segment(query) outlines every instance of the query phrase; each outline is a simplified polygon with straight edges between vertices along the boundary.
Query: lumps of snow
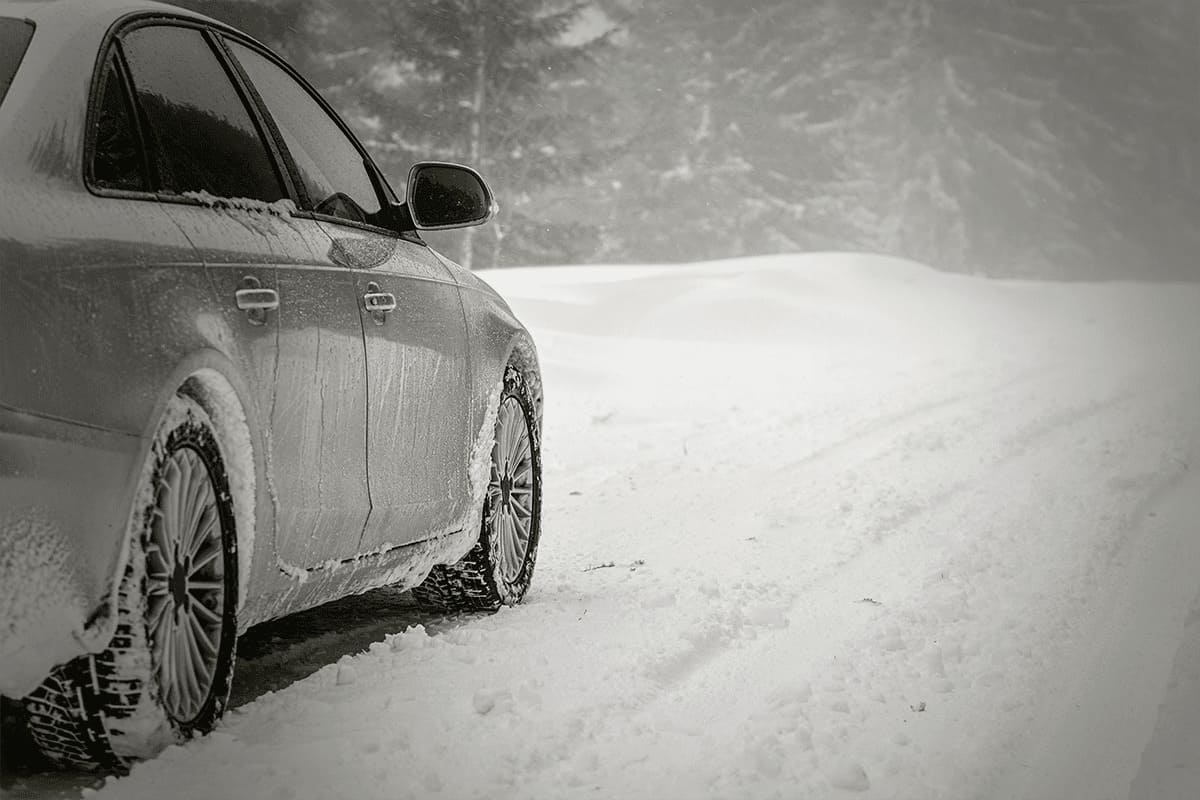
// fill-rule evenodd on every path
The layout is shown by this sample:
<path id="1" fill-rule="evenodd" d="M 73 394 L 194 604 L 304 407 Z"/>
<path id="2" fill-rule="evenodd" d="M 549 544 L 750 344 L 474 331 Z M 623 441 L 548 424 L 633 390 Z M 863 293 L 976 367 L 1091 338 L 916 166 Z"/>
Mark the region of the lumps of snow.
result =
<path id="1" fill-rule="evenodd" d="M 480 715 L 488 715 L 498 708 L 502 711 L 511 710 L 513 703 L 513 695 L 509 690 L 503 689 L 480 689 L 474 693 L 472 700 L 473 709 Z"/>
<path id="2" fill-rule="evenodd" d="M 353 684 L 357 682 L 358 678 L 358 674 L 353 665 L 347 660 L 338 664 L 336 676 L 336 684 L 340 686 Z"/>
<path id="3" fill-rule="evenodd" d="M 867 791 L 871 786 L 870 780 L 863 766 L 856 762 L 846 762 L 839 765 L 829 773 L 828 777 L 831 785 L 837 788 L 849 791 L 858 792 Z"/>
<path id="4" fill-rule="evenodd" d="M 33 690 L 53 667 L 76 655 L 83 649 L 78 638 L 83 632 L 87 611 L 87 602 L 80 588 L 78 567 L 73 550 L 63 534 L 43 510 L 26 508 L 20 512 L 10 511 L 0 522 L 0 694 L 19 698 Z"/>
<path id="5" fill-rule="evenodd" d="M 293 201 L 289 199 L 282 199 L 272 202 L 268 202 L 246 198 L 231 198 L 217 197 L 206 191 L 190 191 L 182 193 L 182 196 L 207 207 L 219 210 L 234 210 L 265 214 L 278 217 L 288 218 L 298 210 Z"/>

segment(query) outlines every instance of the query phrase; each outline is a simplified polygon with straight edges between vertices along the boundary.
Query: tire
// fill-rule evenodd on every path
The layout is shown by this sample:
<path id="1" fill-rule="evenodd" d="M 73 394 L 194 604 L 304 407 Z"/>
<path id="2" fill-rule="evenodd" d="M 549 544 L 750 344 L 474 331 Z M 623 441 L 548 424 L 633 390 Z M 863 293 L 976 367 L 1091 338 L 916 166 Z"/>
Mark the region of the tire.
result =
<path id="1" fill-rule="evenodd" d="M 133 761 L 154 756 L 164 747 L 210 730 L 224 712 L 230 690 L 236 645 L 237 566 L 236 531 L 228 479 L 211 420 L 194 400 L 179 394 L 172 401 L 152 445 L 143 483 L 136 495 L 128 564 L 118 591 L 116 631 L 106 650 L 60 665 L 24 702 L 31 736 L 44 755 L 59 765 L 123 773 Z"/>
<path id="2" fill-rule="evenodd" d="M 506 370 L 495 431 L 491 475 L 485 499 L 479 539 L 472 549 L 456 564 L 435 566 L 423 583 L 413 589 L 413 597 L 427 610 L 447 613 L 496 610 L 502 605 L 515 605 L 523 599 L 531 583 L 540 535 L 542 480 L 540 450 L 540 433 L 529 390 L 521 373 L 510 365 Z"/>

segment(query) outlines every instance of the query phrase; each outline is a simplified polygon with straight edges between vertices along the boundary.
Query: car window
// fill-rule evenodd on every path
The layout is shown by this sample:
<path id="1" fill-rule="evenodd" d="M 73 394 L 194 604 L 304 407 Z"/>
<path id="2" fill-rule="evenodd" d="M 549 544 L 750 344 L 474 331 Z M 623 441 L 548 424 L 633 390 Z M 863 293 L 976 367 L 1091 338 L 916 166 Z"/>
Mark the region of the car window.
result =
<path id="1" fill-rule="evenodd" d="M 101 188 L 140 191 L 149 189 L 145 176 L 143 155 L 134 123 L 128 96 L 115 61 L 111 58 L 107 65 L 100 90 L 100 100 L 96 109 L 91 177 L 93 185 Z"/>
<path id="2" fill-rule="evenodd" d="M 0 102 L 2 102 L 14 77 L 34 32 L 33 24 L 16 18 L 0 17 Z"/>
<path id="3" fill-rule="evenodd" d="M 367 222 L 381 210 L 381 203 L 360 152 L 335 121 L 304 87 L 283 69 L 259 53 L 237 42 L 230 41 L 231 48 L 261 96 L 297 166 L 314 211 L 354 222 Z"/>
<path id="4" fill-rule="evenodd" d="M 153 26 L 134 29 L 122 38 L 122 46 L 132 77 L 136 96 L 147 125 L 158 182 L 156 190 L 177 194 L 206 192 L 219 197 L 244 198 L 271 202 L 287 196 L 267 149 L 249 113 L 221 63 L 200 31 L 184 27 Z"/>

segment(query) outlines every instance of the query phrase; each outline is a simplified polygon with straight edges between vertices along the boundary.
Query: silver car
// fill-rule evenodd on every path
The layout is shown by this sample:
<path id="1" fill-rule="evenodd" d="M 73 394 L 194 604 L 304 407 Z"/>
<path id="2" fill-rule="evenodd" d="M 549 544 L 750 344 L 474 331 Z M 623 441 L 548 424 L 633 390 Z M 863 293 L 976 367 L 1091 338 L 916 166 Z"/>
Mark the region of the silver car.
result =
<path id="1" fill-rule="evenodd" d="M 228 701 L 238 633 L 257 623 L 381 585 L 411 587 L 422 604 L 451 612 L 520 602 L 530 583 L 539 535 L 541 386 L 534 343 L 504 301 L 484 282 L 427 247 L 419 232 L 481 224 L 495 212 L 492 194 L 475 171 L 448 163 L 415 164 L 401 202 L 347 126 L 291 67 L 252 38 L 205 16 L 140 0 L 0 0 L 0 693 L 24 699 L 34 740 L 57 762 L 116 770 L 215 724 Z"/>

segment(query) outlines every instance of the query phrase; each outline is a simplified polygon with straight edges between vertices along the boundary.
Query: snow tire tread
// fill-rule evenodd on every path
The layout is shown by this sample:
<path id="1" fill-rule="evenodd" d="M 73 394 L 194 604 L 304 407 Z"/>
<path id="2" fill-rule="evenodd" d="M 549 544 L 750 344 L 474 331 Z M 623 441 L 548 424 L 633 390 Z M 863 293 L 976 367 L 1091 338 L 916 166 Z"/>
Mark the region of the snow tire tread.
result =
<path id="1" fill-rule="evenodd" d="M 491 509 L 485 504 L 479 539 L 468 553 L 456 563 L 435 566 L 424 581 L 412 590 L 413 598 L 426 610 L 443 613 L 488 612 L 497 610 L 502 605 L 520 603 L 531 581 L 540 530 L 541 469 L 540 464 L 540 434 L 529 389 L 520 371 L 511 365 L 506 368 L 501 402 L 507 397 L 516 397 L 522 406 L 529 429 L 535 467 L 536 488 L 534 518 L 534 531 L 531 535 L 526 557 L 527 561 L 517 584 L 501 590 L 497 583 L 495 563 L 491 552 L 490 535 Z"/>

